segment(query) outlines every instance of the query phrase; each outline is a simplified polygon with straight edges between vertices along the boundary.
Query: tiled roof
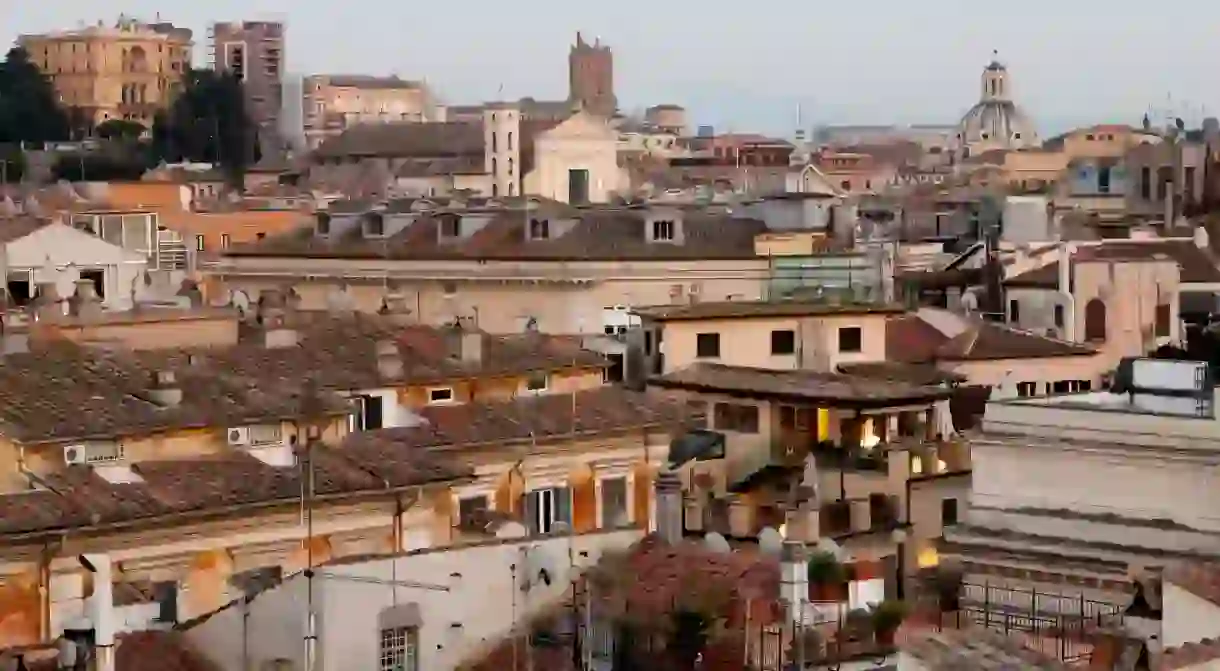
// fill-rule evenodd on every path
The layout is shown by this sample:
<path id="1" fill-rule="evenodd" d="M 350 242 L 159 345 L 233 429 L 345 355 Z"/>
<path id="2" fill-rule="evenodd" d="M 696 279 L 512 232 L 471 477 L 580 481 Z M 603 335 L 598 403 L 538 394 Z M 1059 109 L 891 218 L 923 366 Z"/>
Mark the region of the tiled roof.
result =
<path id="1" fill-rule="evenodd" d="M 146 434 L 171 429 L 238 426 L 292 419 L 307 411 L 301 380 L 290 386 L 257 386 L 239 376 L 191 369 L 190 365 L 166 365 L 160 352 L 119 353 L 96 350 L 65 342 L 36 343 L 31 352 L 6 355 L 0 363 L 0 435 L 22 443 L 59 442 Z M 163 370 L 173 370 L 182 393 L 182 401 L 173 406 L 154 401 L 152 391 L 154 374 Z M 338 399 L 322 396 L 315 411 L 330 415 L 348 414 L 350 408 Z"/>
<path id="2" fill-rule="evenodd" d="M 1171 583 L 1184 590 L 1215 605 L 1220 609 L 1220 561 L 1193 560 L 1174 563 L 1165 568 L 1163 574 L 1163 581 Z"/>
<path id="3" fill-rule="evenodd" d="M 217 671 L 221 668 L 189 644 L 182 633 L 167 631 L 144 631 L 121 634 L 116 637 L 115 656 L 115 671 Z M 57 670 L 56 652 L 53 647 L 26 654 L 26 663 L 29 671 L 53 671 Z M 0 659 L 9 652 L 0 651 Z"/>
<path id="4" fill-rule="evenodd" d="M 479 378 L 520 375 L 574 368 L 598 369 L 610 365 L 605 356 L 586 350 L 573 339 L 531 332 L 512 335 L 480 334 L 481 352 L 477 363 L 461 360 L 461 331 L 451 328 L 395 324 L 391 318 L 362 313 L 340 316 L 322 312 L 295 312 L 290 317 L 299 332 L 297 346 L 270 349 L 254 341 L 230 347 L 178 352 L 169 356 L 182 365 L 187 358 L 193 360 L 192 366 L 206 372 L 231 375 L 257 382 L 260 388 L 277 389 L 297 387 L 306 379 L 312 379 L 322 388 L 349 391 L 410 384 L 427 384 Z M 377 358 L 378 342 L 394 342 L 403 365 L 402 374 L 388 380 L 379 369 Z"/>
<path id="5" fill-rule="evenodd" d="M 425 407 L 417 413 L 424 421 L 420 426 L 391 428 L 350 434 L 343 445 L 344 454 L 376 463 L 382 456 L 415 448 L 502 445 L 517 442 L 545 441 L 574 434 L 588 436 L 663 426 L 681 426 L 694 419 L 686 405 L 656 394 L 629 391 L 618 387 L 607 386 L 570 394 L 551 394 L 494 403 L 476 403 Z"/>
<path id="6" fill-rule="evenodd" d="M 523 213 L 519 208 L 500 212 L 480 230 L 461 240 L 442 241 L 438 233 L 439 221 L 450 214 L 424 214 L 388 239 L 364 239 L 354 235 L 337 241 L 314 237 L 311 229 L 226 251 L 226 257 L 251 256 L 409 260 L 445 259 L 494 260 L 611 260 L 634 259 L 669 260 L 698 259 L 755 259 L 754 236 L 767 231 L 763 221 L 702 212 L 686 212 L 683 216 L 683 241 L 674 243 L 651 243 L 647 237 L 645 208 L 606 208 L 580 210 L 572 228 L 548 240 L 527 240 Z"/>
<path id="7" fill-rule="evenodd" d="M 474 154 L 482 155 L 484 151 L 484 138 L 482 123 L 451 122 L 407 123 L 389 123 L 357 124 L 346 129 L 340 135 L 326 140 L 315 151 L 316 156 L 322 158 L 366 157 L 431 158 L 462 156 Z"/>
<path id="8" fill-rule="evenodd" d="M 911 364 L 889 361 L 883 362 L 868 362 L 838 365 L 839 371 L 848 375 L 918 385 L 935 385 L 965 382 L 968 377 L 941 370 L 934 365 L 928 364 Z"/>
<path id="9" fill-rule="evenodd" d="M 1072 667 L 1060 661 L 1026 647 L 1017 639 L 982 627 L 958 630 L 948 629 L 935 633 L 927 632 L 913 638 L 903 645 L 903 651 L 920 662 L 929 671 L 1066 671 Z"/>
<path id="10" fill-rule="evenodd" d="M 668 321 L 765 317 L 796 317 L 830 315 L 876 314 L 883 315 L 903 312 L 902 306 L 873 303 L 846 303 L 834 304 L 824 299 L 814 300 L 737 301 L 702 302 L 697 303 L 640 307 L 631 311 L 642 317 L 659 321 Z"/>
<path id="11" fill-rule="evenodd" d="M 1094 355 L 1096 350 L 1085 345 L 1061 340 L 1018 329 L 1003 324 L 970 317 L 964 330 L 950 338 L 918 315 L 907 315 L 887 321 L 886 348 L 888 359 L 912 364 L 919 363 L 976 361 Z"/>
<path id="12" fill-rule="evenodd" d="M 1220 283 L 1220 270 L 1208 251 L 1199 247 L 1191 239 L 1165 239 L 1148 241 L 1134 241 L 1128 240 L 1106 241 L 1100 244 L 1079 247 L 1073 257 L 1073 261 L 1130 261 L 1153 260 L 1159 255 L 1163 255 L 1177 262 L 1180 268 L 1180 280 L 1184 283 Z M 1021 288 L 1056 288 L 1058 284 L 1059 261 L 1005 279 L 1005 286 Z"/>
<path id="13" fill-rule="evenodd" d="M 127 466 L 136 477 L 111 483 L 94 467 L 71 466 L 60 472 L 40 477 L 47 489 L 0 495 L 0 535 L 32 534 L 189 514 L 201 514 L 223 508 L 280 504 L 300 499 L 302 491 L 302 476 L 309 477 L 310 469 L 305 466 L 272 466 L 248 454 L 236 451 L 219 455 L 169 461 L 143 461 Z M 441 458 L 419 452 L 383 453 L 376 461 L 366 460 L 322 445 L 309 450 L 298 450 L 298 464 L 312 463 L 312 476 L 317 497 L 380 493 L 423 484 L 458 480 L 469 475 L 469 470 Z"/>
<path id="14" fill-rule="evenodd" d="M 1214 663 L 1220 659 L 1220 639 L 1204 639 L 1203 641 L 1188 643 L 1178 646 L 1165 649 L 1154 665 L 1155 671 L 1172 671 L 1209 668 L 1213 668 L 1207 663 Z"/>
<path id="15" fill-rule="evenodd" d="M 1062 356 L 1089 356 L 1097 353 L 1094 348 L 1033 333 L 993 322 L 978 319 L 964 331 L 936 349 L 936 358 L 940 360 L 963 361 L 1057 357 Z"/>
<path id="16" fill-rule="evenodd" d="M 11 242 L 27 236 L 51 224 L 53 220 L 25 215 L 20 215 L 12 217 L 7 217 L 0 215 L 0 244 Z"/>
<path id="17" fill-rule="evenodd" d="M 815 401 L 876 404 L 896 403 L 947 398 L 952 394 L 948 389 L 865 378 L 842 374 L 805 371 L 789 371 L 705 363 L 696 363 L 668 374 L 650 379 L 649 384 L 665 388 L 692 389 L 764 396 L 776 396 Z"/>
<path id="18" fill-rule="evenodd" d="M 911 363 L 921 363 L 934 360 L 937 350 L 949 340 L 946 335 L 916 314 L 908 314 L 890 318 L 886 324 L 886 359 L 889 361 Z"/>

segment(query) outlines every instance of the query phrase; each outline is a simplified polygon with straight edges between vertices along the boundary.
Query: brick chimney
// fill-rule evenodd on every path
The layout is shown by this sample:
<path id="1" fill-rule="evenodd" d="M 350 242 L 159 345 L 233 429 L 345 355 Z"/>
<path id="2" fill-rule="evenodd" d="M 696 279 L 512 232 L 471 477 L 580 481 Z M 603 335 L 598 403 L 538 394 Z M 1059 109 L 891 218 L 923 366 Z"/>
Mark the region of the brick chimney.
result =
<path id="1" fill-rule="evenodd" d="M 375 345 L 376 364 L 380 378 L 387 381 L 398 380 L 403 376 L 404 364 L 397 342 L 388 339 L 378 341 Z"/>
<path id="2" fill-rule="evenodd" d="M 298 333 L 287 325 L 287 313 L 284 294 L 278 290 L 263 291 L 259 297 L 257 319 L 263 330 L 263 344 L 268 348 L 280 348 L 295 347 L 298 343 Z"/>
<path id="3" fill-rule="evenodd" d="M 656 530 L 659 536 L 668 543 L 675 544 L 682 540 L 683 534 L 684 503 L 681 478 L 673 470 L 665 469 L 657 474 L 655 481 Z"/>
<path id="4" fill-rule="evenodd" d="M 63 317 L 63 306 L 55 282 L 38 282 L 37 287 L 37 295 L 32 303 L 35 319 L 39 321 L 56 321 Z"/>

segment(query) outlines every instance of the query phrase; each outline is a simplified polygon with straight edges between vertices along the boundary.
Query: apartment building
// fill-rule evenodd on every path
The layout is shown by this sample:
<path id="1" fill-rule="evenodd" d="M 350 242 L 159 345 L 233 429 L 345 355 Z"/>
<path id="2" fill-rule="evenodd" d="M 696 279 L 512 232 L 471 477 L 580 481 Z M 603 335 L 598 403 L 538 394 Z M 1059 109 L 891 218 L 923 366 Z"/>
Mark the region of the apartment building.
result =
<path id="1" fill-rule="evenodd" d="M 250 107 L 248 112 L 253 122 L 258 126 L 265 156 L 275 154 L 282 148 L 280 142 L 283 135 L 280 125 L 284 101 L 285 25 L 278 21 L 217 22 L 209 26 L 208 35 L 209 63 L 214 70 L 230 73 L 239 78 L 246 91 Z"/>
<path id="2" fill-rule="evenodd" d="M 439 121 L 432 96 L 425 82 L 400 79 L 396 76 L 383 77 L 360 75 L 313 75 L 304 78 L 303 89 L 304 131 L 308 149 L 316 149 L 324 140 L 338 135 L 352 125 L 398 122 L 416 122 Z"/>
<path id="3" fill-rule="evenodd" d="M 182 79 L 191 66 L 192 31 L 166 23 L 145 23 L 121 15 L 113 27 L 99 22 L 94 26 L 35 35 L 21 35 L 17 44 L 29 53 L 31 60 L 50 81 L 64 106 L 81 110 L 93 126 L 108 120 L 130 120 L 150 128 L 156 112 L 167 107 L 181 86 Z"/>

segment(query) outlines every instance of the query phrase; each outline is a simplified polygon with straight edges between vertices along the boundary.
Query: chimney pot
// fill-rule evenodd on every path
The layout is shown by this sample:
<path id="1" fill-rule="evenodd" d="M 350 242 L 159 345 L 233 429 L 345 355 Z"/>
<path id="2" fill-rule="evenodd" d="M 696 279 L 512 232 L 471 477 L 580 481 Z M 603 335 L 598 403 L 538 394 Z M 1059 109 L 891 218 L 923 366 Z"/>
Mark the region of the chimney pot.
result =
<path id="1" fill-rule="evenodd" d="M 73 296 L 68 299 L 69 315 L 87 319 L 98 318 L 102 312 L 102 301 L 92 280 L 81 278 L 74 282 L 75 289 Z"/>
<path id="2" fill-rule="evenodd" d="M 37 287 L 37 295 L 33 303 L 35 317 L 40 321 L 54 321 L 62 317 L 64 313 L 57 287 L 56 282 L 38 282 Z"/>
<path id="3" fill-rule="evenodd" d="M 376 361 L 379 376 L 384 379 L 393 380 L 401 378 L 404 370 L 404 363 L 398 348 L 397 343 L 391 340 L 381 340 L 376 343 L 375 349 Z"/>
<path id="4" fill-rule="evenodd" d="M 482 363 L 483 333 L 480 331 L 460 331 L 458 340 L 459 348 L 459 358 L 463 364 L 478 365 Z"/>
<path id="5" fill-rule="evenodd" d="M 659 536 L 668 543 L 675 544 L 681 541 L 683 537 L 684 504 L 681 478 L 674 471 L 666 469 L 658 473 L 655 482 L 656 516 L 656 530 Z"/>

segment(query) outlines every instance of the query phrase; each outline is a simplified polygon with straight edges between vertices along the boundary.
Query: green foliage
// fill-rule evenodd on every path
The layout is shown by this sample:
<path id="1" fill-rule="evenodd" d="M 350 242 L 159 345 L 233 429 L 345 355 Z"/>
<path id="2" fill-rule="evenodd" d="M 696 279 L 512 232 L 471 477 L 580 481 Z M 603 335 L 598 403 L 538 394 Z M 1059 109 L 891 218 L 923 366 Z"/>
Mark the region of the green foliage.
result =
<path id="1" fill-rule="evenodd" d="M 148 167 L 138 156 L 96 153 L 86 154 L 66 155 L 59 157 L 52 169 L 54 179 L 74 182 L 79 181 L 139 181 Z"/>
<path id="2" fill-rule="evenodd" d="M 19 182 L 24 176 L 26 169 L 26 161 L 23 153 L 10 145 L 9 147 L 0 147 L 0 183 L 8 183 Z"/>
<path id="3" fill-rule="evenodd" d="M 905 602 L 894 600 L 886 600 L 871 608 L 873 630 L 883 633 L 896 631 L 905 619 L 909 611 L 908 606 Z"/>
<path id="4" fill-rule="evenodd" d="M 139 139 L 147 130 L 143 124 L 135 121 L 116 119 L 112 119 L 103 122 L 96 127 L 95 132 L 97 137 L 108 140 L 119 140 L 134 141 Z"/>
<path id="5" fill-rule="evenodd" d="M 234 75 L 210 70 L 192 70 L 185 75 L 182 90 L 167 113 L 158 115 L 154 122 L 152 137 L 153 152 L 158 158 L 167 162 L 191 161 L 219 164 L 235 185 L 240 185 L 249 166 L 258 161 L 257 136 L 248 114 L 242 84 Z"/>
<path id="6" fill-rule="evenodd" d="M 30 60 L 24 49 L 14 48 L 9 51 L 0 66 L 0 143 L 39 143 L 71 140 L 71 125 L 68 113 L 58 102 L 58 98 L 50 82 Z"/>
<path id="7" fill-rule="evenodd" d="M 810 584 L 824 585 L 841 584 L 847 581 L 847 573 L 844 567 L 832 554 L 825 552 L 817 552 L 810 557 L 807 567 L 807 576 Z"/>
<path id="8" fill-rule="evenodd" d="M 678 667 L 682 669 L 693 669 L 698 657 L 706 647 L 710 639 L 710 629 L 715 621 L 698 611 L 678 610 L 671 614 L 671 630 L 667 648 L 673 656 Z"/>

